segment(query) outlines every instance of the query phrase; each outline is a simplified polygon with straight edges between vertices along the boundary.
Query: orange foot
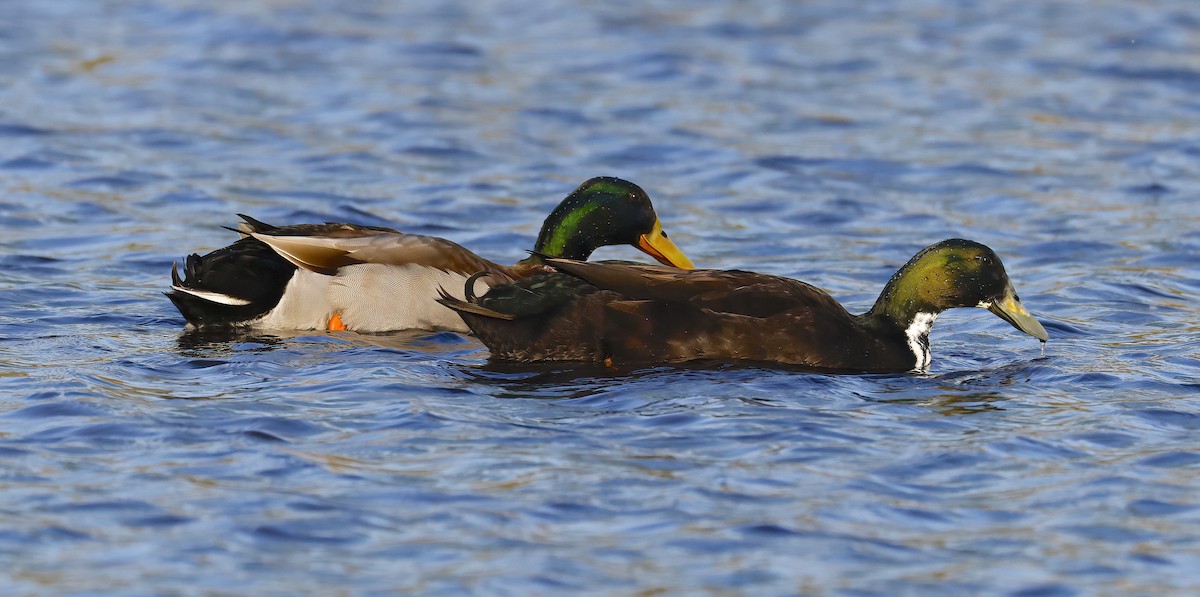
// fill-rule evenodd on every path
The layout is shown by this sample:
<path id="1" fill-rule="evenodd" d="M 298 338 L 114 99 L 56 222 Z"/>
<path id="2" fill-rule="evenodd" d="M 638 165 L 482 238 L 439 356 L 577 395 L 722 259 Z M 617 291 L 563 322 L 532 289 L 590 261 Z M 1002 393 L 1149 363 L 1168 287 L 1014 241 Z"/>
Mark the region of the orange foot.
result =
<path id="1" fill-rule="evenodd" d="M 346 331 L 348 328 L 341 319 L 340 313 L 333 314 L 328 323 L 327 329 L 330 331 Z"/>

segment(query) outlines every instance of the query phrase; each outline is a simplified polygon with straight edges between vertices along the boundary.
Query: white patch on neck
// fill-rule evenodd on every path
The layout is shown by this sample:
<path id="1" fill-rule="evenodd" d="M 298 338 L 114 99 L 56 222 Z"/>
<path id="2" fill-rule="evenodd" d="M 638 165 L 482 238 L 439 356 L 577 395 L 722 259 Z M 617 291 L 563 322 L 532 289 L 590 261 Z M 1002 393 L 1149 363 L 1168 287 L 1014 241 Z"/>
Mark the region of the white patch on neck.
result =
<path id="1" fill-rule="evenodd" d="M 976 308 L 989 309 L 990 309 L 992 305 L 991 301 L 984 300 L 986 301 L 982 301 L 976 305 Z"/>
<path id="2" fill-rule="evenodd" d="M 931 353 L 928 341 L 928 335 L 938 314 L 921 312 L 916 314 L 912 322 L 905 331 L 908 345 L 915 355 L 915 370 L 924 370 L 928 368 L 931 362 Z"/>

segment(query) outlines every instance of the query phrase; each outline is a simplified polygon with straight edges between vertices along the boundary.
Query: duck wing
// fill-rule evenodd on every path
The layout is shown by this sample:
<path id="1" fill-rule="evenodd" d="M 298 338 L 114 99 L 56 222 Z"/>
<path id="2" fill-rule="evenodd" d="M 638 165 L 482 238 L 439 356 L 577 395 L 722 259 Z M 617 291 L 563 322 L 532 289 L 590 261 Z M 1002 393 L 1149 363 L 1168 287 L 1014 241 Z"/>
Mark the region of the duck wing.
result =
<path id="1" fill-rule="evenodd" d="M 845 313 L 844 308 L 824 291 L 805 283 L 787 278 L 737 270 L 685 270 L 660 266 L 619 264 L 558 259 L 547 259 L 548 263 L 557 269 L 577 277 L 600 289 L 613 290 L 633 300 L 689 304 L 712 312 L 764 318 L 790 311 L 815 311 Z"/>
<path id="2" fill-rule="evenodd" d="M 251 232 L 251 236 L 269 246 L 278 254 L 299 267 L 319 273 L 334 274 L 341 267 L 358 264 L 380 264 L 396 266 L 418 266 L 434 268 L 467 276 L 483 271 L 500 276 L 502 281 L 512 281 L 509 269 L 478 256 L 454 242 L 436 237 L 402 233 L 387 229 L 340 224 L 326 224 L 309 234 L 298 234 L 292 231 Z"/>
<path id="3" fill-rule="evenodd" d="M 281 226 L 275 226 L 261 221 L 244 214 L 237 214 L 242 221 L 237 223 L 236 227 L 223 227 L 241 234 L 243 238 L 252 236 L 255 232 L 280 236 L 306 236 L 335 235 L 344 230 L 354 230 L 399 233 L 399 231 L 390 228 L 374 226 L 365 226 L 345 223 L 331 222 L 320 224 L 301 224 Z"/>
<path id="4" fill-rule="evenodd" d="M 824 370 L 861 369 L 862 351 L 872 349 L 876 342 L 834 298 L 818 288 L 796 280 L 737 270 L 678 270 L 660 267 L 601 264 L 551 259 L 550 265 L 589 283 L 595 288 L 592 295 L 582 295 L 574 303 L 603 301 L 602 309 L 594 307 L 586 314 L 604 323 L 594 333 L 581 323 L 557 318 L 560 329 L 578 330 L 574 341 L 590 348 L 589 355 L 601 355 L 613 362 L 677 362 L 701 359 L 741 359 L 789 364 Z M 513 350 L 500 356 L 522 358 L 528 355 Z M 533 356 L 552 352 L 544 348 Z"/>

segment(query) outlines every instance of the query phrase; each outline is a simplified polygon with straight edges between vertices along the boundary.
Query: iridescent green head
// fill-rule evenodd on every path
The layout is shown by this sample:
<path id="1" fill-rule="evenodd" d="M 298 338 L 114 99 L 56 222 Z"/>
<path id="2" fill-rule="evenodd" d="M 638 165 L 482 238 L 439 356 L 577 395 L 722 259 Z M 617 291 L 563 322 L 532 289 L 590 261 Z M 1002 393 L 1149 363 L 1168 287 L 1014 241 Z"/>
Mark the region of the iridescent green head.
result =
<path id="1" fill-rule="evenodd" d="M 868 315 L 885 316 L 906 329 L 920 313 L 935 315 L 947 309 L 958 307 L 979 307 L 988 309 L 1018 329 L 1045 342 L 1048 337 L 1044 328 L 1024 307 L 1013 287 L 999 258 L 992 249 L 979 243 L 961 239 L 949 239 L 930 246 L 919 252 L 894 274 Z"/>
<path id="2" fill-rule="evenodd" d="M 563 200 L 545 220 L 534 248 L 536 254 L 585 261 L 598 247 L 631 244 L 664 264 L 687 269 L 694 267 L 690 260 L 673 244 L 664 232 L 648 196 L 638 185 L 616 177 L 596 177 L 585 182 Z"/>

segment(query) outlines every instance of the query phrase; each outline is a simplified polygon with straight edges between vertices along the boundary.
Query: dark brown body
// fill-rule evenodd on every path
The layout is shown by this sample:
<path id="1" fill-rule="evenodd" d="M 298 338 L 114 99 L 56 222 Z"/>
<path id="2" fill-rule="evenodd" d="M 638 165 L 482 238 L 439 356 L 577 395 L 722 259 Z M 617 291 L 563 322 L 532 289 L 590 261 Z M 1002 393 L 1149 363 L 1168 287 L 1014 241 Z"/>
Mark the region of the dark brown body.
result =
<path id="1" fill-rule="evenodd" d="M 922 249 L 892 276 L 869 312 L 853 316 L 824 291 L 796 280 L 738 270 L 683 270 L 665 267 L 549 259 L 545 262 L 563 273 L 541 274 L 507 285 L 494 286 L 486 295 L 461 302 L 443 293 L 441 303 L 457 311 L 497 359 L 513 361 L 592 361 L 612 364 L 676 362 L 699 360 L 741 360 L 769 362 L 835 372 L 903 372 L 926 369 L 930 363 L 929 332 L 938 313 L 954 307 L 985 307 L 1020 330 L 1044 342 L 1048 337 L 1042 325 L 1023 307 L 999 259 L 991 249 L 972 240 L 948 239 Z"/>
<path id="2" fill-rule="evenodd" d="M 554 265 L 579 277 L 557 274 L 540 275 L 491 293 L 476 303 L 489 312 L 459 309 L 463 318 L 496 359 L 525 362 L 548 361 L 582 361 L 624 363 L 678 362 L 707 359 L 733 359 L 780 363 L 830 371 L 893 372 L 913 370 L 917 361 L 901 328 L 885 323 L 868 322 L 850 314 L 825 292 L 798 281 L 748 272 L 700 270 L 688 271 L 651 266 L 627 267 L 600 264 L 603 270 L 572 262 L 553 261 Z M 512 317 L 495 317 L 495 313 L 521 311 L 518 300 L 540 298 L 542 309 Z M 571 297 L 567 300 L 555 301 L 554 292 Z"/>

